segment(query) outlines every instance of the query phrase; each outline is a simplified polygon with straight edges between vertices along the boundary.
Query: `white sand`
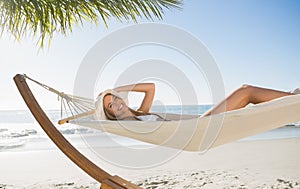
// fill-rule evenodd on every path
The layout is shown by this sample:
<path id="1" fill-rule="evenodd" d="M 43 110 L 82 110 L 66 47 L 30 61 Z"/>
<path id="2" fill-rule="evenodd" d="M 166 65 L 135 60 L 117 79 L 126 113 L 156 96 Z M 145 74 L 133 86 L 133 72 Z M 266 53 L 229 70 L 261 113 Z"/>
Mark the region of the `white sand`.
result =
<path id="1" fill-rule="evenodd" d="M 116 174 L 137 184 L 144 188 L 300 188 L 300 139 L 284 139 L 280 140 L 253 141 L 241 142 L 236 142 L 221 146 L 210 150 L 204 154 L 185 152 L 180 153 L 178 156 L 162 165 L 147 169 L 142 169 L 136 170 L 117 167 L 102 160 L 96 160 L 97 164 L 112 174 Z M 0 168 L 1 172 L 0 181 L 0 188 L 99 188 L 100 184 L 96 182 L 74 164 L 63 154 L 58 150 L 50 151 L 24 152 L 0 152 Z M 107 149 L 110 150 L 118 150 L 116 149 Z"/>

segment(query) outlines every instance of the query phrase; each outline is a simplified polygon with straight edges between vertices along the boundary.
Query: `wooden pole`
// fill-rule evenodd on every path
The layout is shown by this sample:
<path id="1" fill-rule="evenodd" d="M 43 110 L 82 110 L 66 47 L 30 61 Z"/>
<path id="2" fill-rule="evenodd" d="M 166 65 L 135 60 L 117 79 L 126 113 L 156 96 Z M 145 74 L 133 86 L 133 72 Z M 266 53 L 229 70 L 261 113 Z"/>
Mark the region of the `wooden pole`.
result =
<path id="1" fill-rule="evenodd" d="M 95 113 L 95 110 L 92 110 L 79 114 L 65 118 L 58 121 L 58 125 L 59 123 L 60 125 L 66 123 L 67 123 L 72 120 L 87 116 L 91 115 Z"/>
<path id="2" fill-rule="evenodd" d="M 25 79 L 23 75 L 18 74 L 14 78 L 16 85 L 26 104 L 35 118 L 46 133 L 49 137 L 64 154 L 72 161 L 84 171 L 93 178 L 99 182 L 104 182 L 101 188 L 105 189 L 112 188 L 120 189 L 117 187 L 122 187 L 122 189 L 136 189 L 140 188 L 117 176 L 113 176 L 108 173 L 93 163 L 83 155 L 66 140 L 61 133 L 60 133 L 49 119 L 36 100 L 29 87 L 27 84 Z"/>

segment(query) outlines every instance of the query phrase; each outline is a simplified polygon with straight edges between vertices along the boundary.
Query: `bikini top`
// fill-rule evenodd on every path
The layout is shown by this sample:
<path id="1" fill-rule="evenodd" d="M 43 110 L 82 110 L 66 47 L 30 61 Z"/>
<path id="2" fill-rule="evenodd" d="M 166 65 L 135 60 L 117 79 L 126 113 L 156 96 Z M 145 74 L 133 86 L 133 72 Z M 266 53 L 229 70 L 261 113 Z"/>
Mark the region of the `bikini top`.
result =
<path id="1" fill-rule="evenodd" d="M 135 116 L 142 121 L 157 121 L 159 118 L 160 117 L 154 114 L 148 114 L 150 115 L 145 115 Z"/>

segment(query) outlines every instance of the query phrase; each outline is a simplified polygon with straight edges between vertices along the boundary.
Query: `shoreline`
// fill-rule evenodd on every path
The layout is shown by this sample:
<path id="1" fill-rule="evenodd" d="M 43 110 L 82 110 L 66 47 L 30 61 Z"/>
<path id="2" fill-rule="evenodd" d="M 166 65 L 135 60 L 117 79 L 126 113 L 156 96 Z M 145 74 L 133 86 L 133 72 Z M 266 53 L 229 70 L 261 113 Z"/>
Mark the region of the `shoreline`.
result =
<path id="1" fill-rule="evenodd" d="M 44 131 L 36 125 L 35 127 L 26 128 L 19 129 L 19 131 L 12 129 L 8 129 L 11 128 L 7 126 L 2 128 L 0 124 L 0 153 L 12 152 L 33 151 L 43 151 L 52 150 L 57 148 L 54 144 L 48 137 Z M 63 133 L 67 140 L 69 140 L 76 148 L 81 149 L 85 149 L 90 148 L 90 146 L 98 148 L 118 148 L 121 146 L 127 146 L 130 148 L 144 148 L 156 146 L 155 145 L 146 143 L 128 138 L 123 137 L 115 135 L 108 135 L 105 133 L 87 129 L 83 128 L 71 127 L 65 127 L 59 132 Z M 238 140 L 237 142 L 252 141 L 262 141 L 288 139 L 295 139 L 300 138 L 300 126 L 287 126 L 275 129 Z M 20 128 L 20 125 L 17 126 Z"/>
<path id="2" fill-rule="evenodd" d="M 177 156 L 158 166 L 150 168 L 140 169 L 130 169 L 113 165 L 104 160 L 97 157 L 92 152 L 86 151 L 85 154 L 94 162 L 112 175 L 118 175 L 135 183 L 143 187 L 149 187 L 156 186 L 160 188 L 208 188 L 224 186 L 229 187 L 256 188 L 287 187 L 300 188 L 300 138 L 293 139 L 281 139 L 258 141 L 238 141 L 211 149 L 202 154 L 194 152 L 180 152 Z M 1 170 L 6 173 L 0 177 L 0 187 L 5 188 L 18 188 L 21 186 L 27 188 L 82 188 L 86 187 L 93 188 L 99 188 L 100 184 L 95 181 L 80 169 L 61 152 L 57 149 L 53 150 L 30 152 L 0 152 L 0 164 Z M 109 152 L 117 149 L 117 148 L 103 150 Z"/>

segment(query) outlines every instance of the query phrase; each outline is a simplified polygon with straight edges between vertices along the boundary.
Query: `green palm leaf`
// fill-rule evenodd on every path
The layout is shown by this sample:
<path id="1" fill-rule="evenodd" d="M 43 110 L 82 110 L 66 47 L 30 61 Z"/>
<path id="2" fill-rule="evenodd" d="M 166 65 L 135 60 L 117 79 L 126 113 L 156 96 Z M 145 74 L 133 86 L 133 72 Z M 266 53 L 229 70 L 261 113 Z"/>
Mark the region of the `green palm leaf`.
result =
<path id="1" fill-rule="evenodd" d="M 66 35 L 71 32 L 74 25 L 82 25 L 84 21 L 98 24 L 100 18 L 106 26 L 109 19 L 113 17 L 120 21 L 124 20 L 137 22 L 137 19 L 144 17 L 149 20 L 153 20 L 155 18 L 161 19 L 165 9 L 176 8 L 180 8 L 182 4 L 182 0 L 1 0 L 0 3 L 0 37 L 5 32 L 11 34 L 14 38 L 18 40 L 25 36 L 38 36 L 38 44 L 43 48 L 46 37 L 49 43 L 55 33 L 59 33 Z"/>

